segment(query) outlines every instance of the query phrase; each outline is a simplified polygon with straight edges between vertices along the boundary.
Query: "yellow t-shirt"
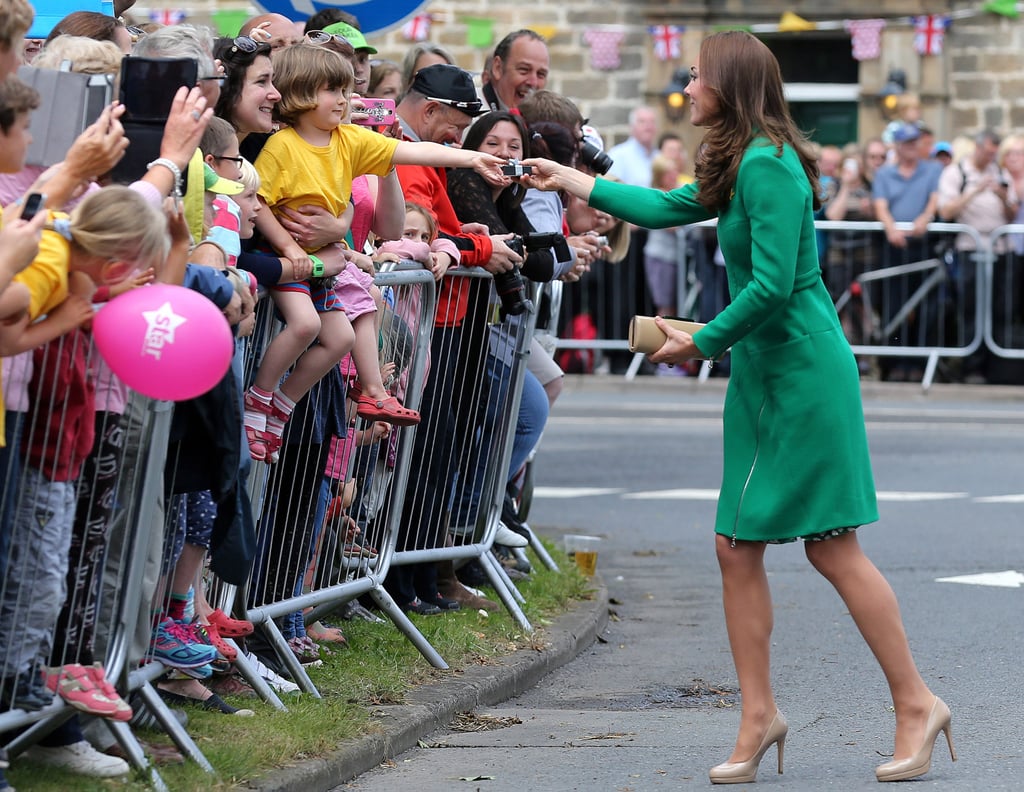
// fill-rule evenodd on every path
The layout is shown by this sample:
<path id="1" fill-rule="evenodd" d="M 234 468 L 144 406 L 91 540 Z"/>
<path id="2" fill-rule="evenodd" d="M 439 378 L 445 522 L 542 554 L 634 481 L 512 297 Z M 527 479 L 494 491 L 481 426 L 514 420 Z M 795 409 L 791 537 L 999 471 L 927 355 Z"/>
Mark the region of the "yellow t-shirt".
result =
<path id="1" fill-rule="evenodd" d="M 38 255 L 28 267 L 14 277 L 14 281 L 22 283 L 29 289 L 30 297 L 29 317 L 32 322 L 51 311 L 68 297 L 68 270 L 70 255 L 70 243 L 60 234 L 51 230 L 43 230 Z M 51 213 L 51 218 L 67 218 L 65 213 Z"/>
<path id="2" fill-rule="evenodd" d="M 13 281 L 23 284 L 30 292 L 29 320 L 33 321 L 50 312 L 64 301 L 68 295 L 68 268 L 70 256 L 70 243 L 58 233 L 50 230 L 43 230 L 41 238 L 39 252 L 31 265 L 13 277 Z M 4 445 L 4 407 L 2 389 L 0 387 L 0 446 Z M 50 213 L 51 218 L 67 218 L 65 213 Z"/>
<path id="3" fill-rule="evenodd" d="M 295 208 L 307 204 L 322 206 L 338 217 L 346 208 L 350 199 L 352 178 L 365 174 L 384 176 L 390 171 L 393 157 L 399 141 L 354 124 L 343 124 L 333 130 L 329 145 L 321 147 L 310 145 L 292 128 L 283 129 L 270 137 L 254 163 L 261 180 L 259 194 L 273 211 L 281 207 Z"/>

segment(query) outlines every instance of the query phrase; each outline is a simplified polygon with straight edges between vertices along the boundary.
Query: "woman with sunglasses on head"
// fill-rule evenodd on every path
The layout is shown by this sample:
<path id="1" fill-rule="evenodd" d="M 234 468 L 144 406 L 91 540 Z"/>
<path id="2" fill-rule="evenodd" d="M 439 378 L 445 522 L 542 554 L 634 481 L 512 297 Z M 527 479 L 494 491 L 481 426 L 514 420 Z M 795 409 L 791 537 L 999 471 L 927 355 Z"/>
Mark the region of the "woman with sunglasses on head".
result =
<path id="1" fill-rule="evenodd" d="M 776 705 L 769 668 L 773 614 L 764 556 L 767 545 L 803 539 L 806 558 L 836 589 L 887 679 L 896 716 L 894 758 L 875 769 L 879 782 L 919 777 L 929 771 L 934 741 L 941 731 L 950 739 L 950 710 L 926 685 L 914 663 L 893 589 L 859 547 L 856 527 L 879 519 L 862 410 L 857 366 L 820 273 L 812 215 L 818 202 L 818 175 L 809 145 L 788 114 L 779 64 L 765 45 L 747 32 L 728 31 L 704 39 L 687 89 L 692 122 L 707 129 L 696 161 L 696 182 L 669 192 L 612 183 L 540 160 L 533 161 L 534 175 L 524 180 L 541 189 L 564 189 L 615 215 L 651 227 L 667 227 L 718 217 L 718 235 L 725 256 L 732 303 L 692 336 L 657 320 L 667 339 L 650 361 L 679 365 L 693 358 L 719 358 L 732 348 L 732 372 L 724 409 L 724 471 L 716 522 L 716 550 L 722 577 L 726 626 L 743 699 L 737 744 L 726 762 L 710 769 L 712 783 L 753 783 L 761 757 L 776 744 L 780 771 L 788 725 Z"/>
<path id="2" fill-rule="evenodd" d="M 214 55 L 224 66 L 226 79 L 223 85 L 215 110 L 216 115 L 230 122 L 234 127 L 240 143 L 252 134 L 269 134 L 274 128 L 273 109 L 281 98 L 273 84 L 273 65 L 270 57 L 271 47 L 246 36 L 240 36 L 234 39 L 219 39 L 215 47 Z M 254 155 L 246 157 L 254 159 Z"/>

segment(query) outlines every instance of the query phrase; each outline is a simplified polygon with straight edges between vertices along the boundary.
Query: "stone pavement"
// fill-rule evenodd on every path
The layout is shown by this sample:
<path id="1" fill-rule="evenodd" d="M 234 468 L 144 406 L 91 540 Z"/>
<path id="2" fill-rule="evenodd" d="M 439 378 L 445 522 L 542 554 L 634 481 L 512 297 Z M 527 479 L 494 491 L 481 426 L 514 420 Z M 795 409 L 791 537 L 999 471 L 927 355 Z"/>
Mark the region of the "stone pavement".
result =
<path id="1" fill-rule="evenodd" d="M 608 593 L 600 577 L 594 577 L 595 587 L 592 598 L 578 602 L 575 607 L 542 631 L 543 649 L 521 649 L 490 666 L 477 666 L 460 671 L 454 677 L 435 684 L 419 686 L 408 691 L 405 705 L 375 705 L 373 721 L 377 732 L 344 744 L 328 756 L 295 764 L 249 782 L 246 788 L 269 792 L 317 792 L 329 790 L 354 778 L 413 747 L 423 738 L 453 721 L 457 714 L 508 700 L 531 688 L 552 671 L 568 663 L 593 643 L 608 624 Z"/>

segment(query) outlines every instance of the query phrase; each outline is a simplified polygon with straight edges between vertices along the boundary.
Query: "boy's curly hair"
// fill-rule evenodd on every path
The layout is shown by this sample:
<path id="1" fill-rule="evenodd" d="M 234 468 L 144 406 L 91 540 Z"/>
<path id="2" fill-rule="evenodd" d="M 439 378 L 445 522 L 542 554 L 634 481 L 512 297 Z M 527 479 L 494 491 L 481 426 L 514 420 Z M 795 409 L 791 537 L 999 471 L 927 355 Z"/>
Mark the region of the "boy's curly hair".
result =
<path id="1" fill-rule="evenodd" d="M 273 55 L 274 85 L 282 96 L 275 108 L 274 114 L 277 119 L 288 124 L 294 124 L 299 116 L 317 107 L 317 93 L 323 88 L 330 90 L 342 88 L 350 93 L 354 86 L 354 74 L 350 63 L 338 53 L 324 47 L 300 43 L 280 50 Z"/>

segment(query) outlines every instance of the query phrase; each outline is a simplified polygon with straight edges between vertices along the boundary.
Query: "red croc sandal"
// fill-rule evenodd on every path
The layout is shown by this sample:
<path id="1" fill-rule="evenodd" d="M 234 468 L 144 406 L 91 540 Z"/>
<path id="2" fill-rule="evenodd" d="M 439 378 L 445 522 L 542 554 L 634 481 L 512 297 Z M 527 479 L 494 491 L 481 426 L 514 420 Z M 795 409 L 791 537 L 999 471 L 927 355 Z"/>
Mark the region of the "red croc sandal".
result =
<path id="1" fill-rule="evenodd" d="M 362 395 L 357 402 L 357 415 L 365 420 L 386 422 L 398 426 L 411 426 L 420 423 L 420 412 L 404 407 L 394 396 L 389 396 L 383 399 L 374 399 L 370 396 Z"/>
<path id="2" fill-rule="evenodd" d="M 233 619 L 228 616 L 220 609 L 216 609 L 209 614 L 208 619 L 209 623 L 216 626 L 219 634 L 224 637 L 236 638 L 248 636 L 253 633 L 254 629 L 253 624 L 249 621 Z"/>

